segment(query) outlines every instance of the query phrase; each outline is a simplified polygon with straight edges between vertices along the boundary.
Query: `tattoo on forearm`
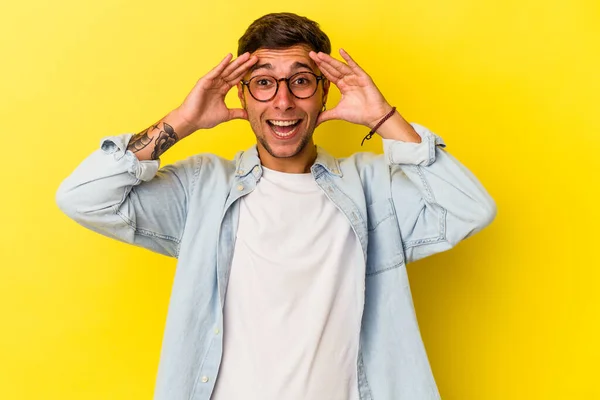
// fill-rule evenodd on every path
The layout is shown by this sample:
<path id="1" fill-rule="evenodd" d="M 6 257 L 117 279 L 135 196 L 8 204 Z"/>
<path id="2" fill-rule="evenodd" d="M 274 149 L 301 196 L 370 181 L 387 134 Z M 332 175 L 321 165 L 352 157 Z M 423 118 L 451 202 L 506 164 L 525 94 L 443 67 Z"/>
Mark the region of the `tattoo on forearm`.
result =
<path id="1" fill-rule="evenodd" d="M 130 141 L 128 145 L 128 149 L 134 153 L 140 151 L 146 147 L 153 141 L 149 138 L 148 133 L 152 129 L 158 129 L 157 125 L 153 125 L 153 126 L 133 136 Z"/>
<path id="2" fill-rule="evenodd" d="M 178 141 L 178 137 L 173 128 L 167 123 L 163 123 L 164 130 L 160 132 L 156 139 L 155 146 L 154 150 L 151 157 L 153 159 L 157 159 L 167 150 Z"/>
<path id="3" fill-rule="evenodd" d="M 171 125 L 163 122 L 163 129 L 159 128 L 158 123 L 137 134 L 132 137 L 128 145 L 128 149 L 134 153 L 138 152 L 142 150 L 152 143 L 153 139 L 148 134 L 155 130 L 159 130 L 159 134 L 154 137 L 156 137 L 154 150 L 152 151 L 151 158 L 155 160 L 159 158 L 162 154 L 178 141 L 178 136 Z"/>

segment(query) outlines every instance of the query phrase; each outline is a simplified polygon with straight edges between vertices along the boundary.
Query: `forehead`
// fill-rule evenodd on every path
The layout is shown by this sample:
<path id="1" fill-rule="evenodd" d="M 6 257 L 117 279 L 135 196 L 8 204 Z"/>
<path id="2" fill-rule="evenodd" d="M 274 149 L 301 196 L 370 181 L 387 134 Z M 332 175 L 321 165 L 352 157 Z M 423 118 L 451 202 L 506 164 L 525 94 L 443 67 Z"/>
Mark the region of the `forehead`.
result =
<path id="1" fill-rule="evenodd" d="M 313 71 L 317 68 L 315 63 L 309 56 L 310 49 L 306 46 L 301 45 L 298 45 L 283 49 L 259 49 L 251 54 L 258 56 L 258 61 L 252 70 L 258 69 L 262 69 L 285 72 L 297 69 L 299 64 L 303 64 L 309 66 Z"/>

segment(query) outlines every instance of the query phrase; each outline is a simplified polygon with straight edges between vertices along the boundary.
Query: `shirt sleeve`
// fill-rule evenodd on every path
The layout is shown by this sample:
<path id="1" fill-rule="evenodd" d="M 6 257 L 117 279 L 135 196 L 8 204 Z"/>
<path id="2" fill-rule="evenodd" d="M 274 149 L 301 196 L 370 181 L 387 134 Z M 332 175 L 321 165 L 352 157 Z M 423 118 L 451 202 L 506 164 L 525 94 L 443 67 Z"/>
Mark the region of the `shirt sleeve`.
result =
<path id="1" fill-rule="evenodd" d="M 412 123 L 413 128 L 422 138 L 421 143 L 413 143 L 384 139 L 384 155 L 390 167 L 392 198 L 408 263 L 436 253 L 450 249 L 462 240 L 480 231 L 492 222 L 497 212 L 495 202 L 472 172 L 445 150 L 446 145 L 440 137 L 419 124 Z"/>
<path id="2" fill-rule="evenodd" d="M 132 134 L 102 138 L 100 148 L 87 157 L 61 184 L 56 194 L 56 200 L 60 209 L 79 224 L 104 235 L 121 241 L 143 247 L 165 255 L 177 257 L 187 213 L 187 200 L 193 187 L 194 165 L 192 158 L 159 169 L 160 164 L 158 160 L 140 161 L 127 147 Z"/>
<path id="3" fill-rule="evenodd" d="M 435 162 L 436 156 L 436 146 L 446 147 L 442 138 L 434 134 L 424 127 L 415 123 L 411 123 L 416 132 L 421 136 L 421 143 L 404 142 L 391 139 L 383 139 L 384 153 L 389 164 L 407 164 L 428 166 Z"/>

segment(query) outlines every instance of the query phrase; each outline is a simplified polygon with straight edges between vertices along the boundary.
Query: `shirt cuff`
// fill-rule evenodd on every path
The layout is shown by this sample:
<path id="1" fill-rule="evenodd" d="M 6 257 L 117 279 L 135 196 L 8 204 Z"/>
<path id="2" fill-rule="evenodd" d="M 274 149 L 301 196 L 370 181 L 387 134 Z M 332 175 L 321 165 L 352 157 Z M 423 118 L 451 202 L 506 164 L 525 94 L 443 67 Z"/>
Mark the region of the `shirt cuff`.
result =
<path id="1" fill-rule="evenodd" d="M 101 140 L 100 145 L 101 150 L 107 155 L 113 155 L 115 161 L 126 163 L 128 172 L 137 179 L 144 181 L 149 181 L 155 176 L 160 166 L 160 160 L 147 160 L 141 161 L 136 157 L 134 153 L 127 149 L 127 146 L 133 134 L 122 134 L 124 135 L 106 137 Z"/>
<path id="2" fill-rule="evenodd" d="M 435 162 L 436 156 L 436 146 L 446 147 L 442 138 L 430 131 L 425 127 L 415 123 L 410 123 L 421 138 L 421 143 L 406 142 L 390 139 L 383 139 L 384 153 L 386 159 L 390 165 L 395 164 L 407 164 L 428 166 Z"/>

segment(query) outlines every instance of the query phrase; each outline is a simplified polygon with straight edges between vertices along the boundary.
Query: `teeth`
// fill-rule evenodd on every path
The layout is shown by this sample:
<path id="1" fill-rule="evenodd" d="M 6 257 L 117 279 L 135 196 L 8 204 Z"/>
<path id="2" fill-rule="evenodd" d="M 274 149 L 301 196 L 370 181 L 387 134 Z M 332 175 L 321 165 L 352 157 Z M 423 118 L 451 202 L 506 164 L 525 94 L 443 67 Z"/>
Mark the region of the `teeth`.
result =
<path id="1" fill-rule="evenodd" d="M 299 120 L 287 121 L 281 121 L 273 120 L 269 120 L 270 123 L 277 126 L 288 126 L 296 124 Z"/>
<path id="2" fill-rule="evenodd" d="M 287 133 L 281 133 L 277 131 L 277 134 L 282 137 L 287 137 L 292 135 L 292 134 L 295 130 L 294 131 Z"/>
<path id="3" fill-rule="evenodd" d="M 295 127 L 292 131 L 285 133 L 279 132 L 278 130 L 274 129 L 274 130 L 277 134 L 278 135 L 282 137 L 287 137 L 292 135 L 296 130 L 296 128 Z"/>

